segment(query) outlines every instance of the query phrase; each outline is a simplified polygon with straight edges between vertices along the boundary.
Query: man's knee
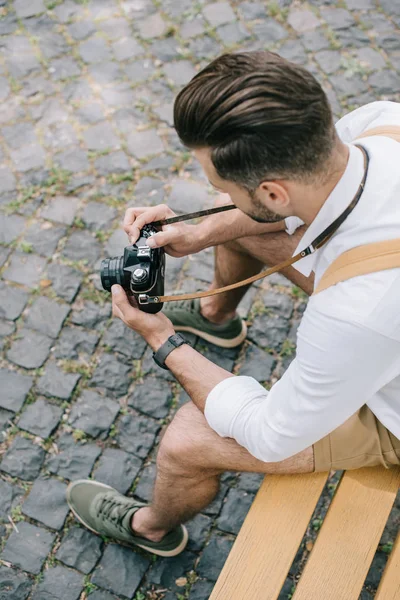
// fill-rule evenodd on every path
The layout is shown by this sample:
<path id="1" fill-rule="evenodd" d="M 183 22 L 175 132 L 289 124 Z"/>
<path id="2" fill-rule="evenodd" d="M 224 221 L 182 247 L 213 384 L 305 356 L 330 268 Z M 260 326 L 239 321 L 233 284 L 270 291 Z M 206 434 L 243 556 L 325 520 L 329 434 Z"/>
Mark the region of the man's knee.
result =
<path id="1" fill-rule="evenodd" d="M 190 477 L 197 475 L 202 470 L 201 459 L 202 451 L 205 447 L 207 437 L 206 432 L 207 426 L 203 415 L 192 402 L 188 402 L 178 410 L 174 418 L 168 427 L 161 441 L 157 457 L 157 465 L 159 471 L 173 472 L 180 475 Z"/>

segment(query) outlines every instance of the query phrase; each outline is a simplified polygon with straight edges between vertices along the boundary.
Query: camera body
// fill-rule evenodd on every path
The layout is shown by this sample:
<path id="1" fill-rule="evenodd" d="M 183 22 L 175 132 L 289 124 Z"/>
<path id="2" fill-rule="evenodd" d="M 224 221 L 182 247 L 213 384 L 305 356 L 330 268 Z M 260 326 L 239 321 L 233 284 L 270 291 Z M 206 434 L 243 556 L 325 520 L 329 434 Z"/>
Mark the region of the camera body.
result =
<path id="1" fill-rule="evenodd" d="M 105 259 L 101 262 L 101 280 L 103 288 L 107 291 L 111 291 L 112 285 L 117 284 L 121 285 L 128 295 L 135 297 L 139 308 L 143 311 L 149 313 L 157 313 L 162 309 L 163 303 L 139 304 L 139 297 L 142 293 L 154 296 L 162 296 L 164 292 L 165 262 L 165 252 L 163 248 L 150 248 L 146 243 L 148 238 L 158 231 L 150 225 L 146 225 L 141 231 L 138 240 L 133 244 L 125 247 L 123 256 Z"/>

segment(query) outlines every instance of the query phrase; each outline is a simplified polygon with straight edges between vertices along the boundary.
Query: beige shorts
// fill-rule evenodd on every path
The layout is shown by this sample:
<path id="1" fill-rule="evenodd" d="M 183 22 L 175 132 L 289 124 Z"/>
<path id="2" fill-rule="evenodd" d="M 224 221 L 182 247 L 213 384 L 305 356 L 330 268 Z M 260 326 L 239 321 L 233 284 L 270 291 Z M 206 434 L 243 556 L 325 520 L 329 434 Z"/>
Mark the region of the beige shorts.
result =
<path id="1" fill-rule="evenodd" d="M 400 441 L 391 434 L 377 419 L 365 404 L 359 411 L 333 432 L 313 445 L 315 466 L 315 472 L 322 472 L 332 470 L 348 470 L 382 465 L 387 468 L 400 464 Z"/>

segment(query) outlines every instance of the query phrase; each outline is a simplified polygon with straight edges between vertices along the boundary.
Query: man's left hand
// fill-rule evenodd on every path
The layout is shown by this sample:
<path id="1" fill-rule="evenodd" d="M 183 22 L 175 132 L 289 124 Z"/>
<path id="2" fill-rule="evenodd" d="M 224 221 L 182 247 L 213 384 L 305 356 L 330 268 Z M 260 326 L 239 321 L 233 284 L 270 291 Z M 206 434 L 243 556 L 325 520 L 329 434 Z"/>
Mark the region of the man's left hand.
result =
<path id="1" fill-rule="evenodd" d="M 157 350 L 169 337 L 175 333 L 173 326 L 170 320 L 161 312 L 154 314 L 150 314 L 132 306 L 123 288 L 117 284 L 112 287 L 112 299 L 113 315 L 123 321 L 127 326 L 135 331 L 142 336 L 153 349 Z"/>

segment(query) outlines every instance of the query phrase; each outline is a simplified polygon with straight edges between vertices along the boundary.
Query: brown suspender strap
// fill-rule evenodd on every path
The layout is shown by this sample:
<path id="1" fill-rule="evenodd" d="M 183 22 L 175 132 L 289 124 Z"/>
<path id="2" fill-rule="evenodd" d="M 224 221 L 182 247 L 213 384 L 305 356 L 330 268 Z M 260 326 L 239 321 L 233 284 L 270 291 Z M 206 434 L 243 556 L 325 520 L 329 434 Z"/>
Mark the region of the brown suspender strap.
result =
<path id="1" fill-rule="evenodd" d="M 340 255 L 328 268 L 323 275 L 318 285 L 314 291 L 313 295 L 317 294 L 333 285 L 352 278 L 358 276 L 394 268 L 400 268 L 400 239 L 395 239 L 365 245 L 354 248 Z M 400 126 L 382 126 L 368 130 L 361 135 L 356 139 L 372 136 L 383 136 L 392 138 L 396 141 L 400 142 Z"/>
<path id="2" fill-rule="evenodd" d="M 391 126 L 382 126 L 370 129 L 358 136 L 357 140 L 358 139 L 364 138 L 372 136 L 382 136 L 389 137 L 393 139 L 398 142 L 400 142 L 400 126 Z"/>
<path id="3" fill-rule="evenodd" d="M 349 279 L 358 276 L 394 268 L 400 268 L 400 239 L 389 240 L 365 245 L 354 248 L 340 255 L 328 268 L 323 275 L 318 285 L 314 291 L 314 295 L 338 283 Z"/>

